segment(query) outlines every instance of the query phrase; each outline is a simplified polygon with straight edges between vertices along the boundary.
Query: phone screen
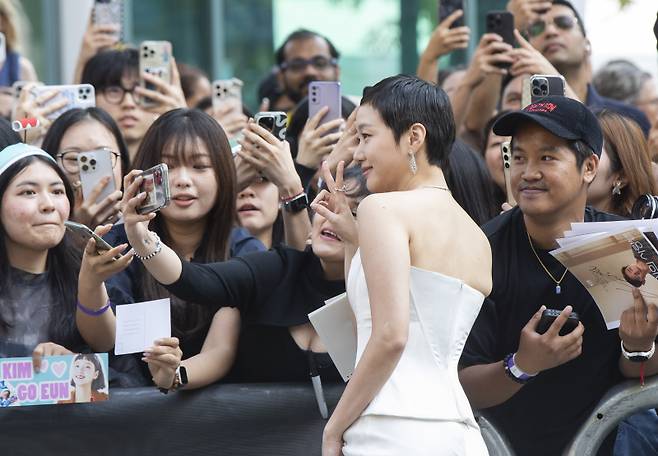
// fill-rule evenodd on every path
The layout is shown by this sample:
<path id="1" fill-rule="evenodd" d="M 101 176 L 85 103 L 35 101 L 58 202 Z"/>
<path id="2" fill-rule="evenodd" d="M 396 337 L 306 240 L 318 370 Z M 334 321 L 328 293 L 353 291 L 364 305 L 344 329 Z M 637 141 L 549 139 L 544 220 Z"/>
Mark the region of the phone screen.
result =
<path id="1" fill-rule="evenodd" d="M 438 22 L 440 23 L 446 18 L 454 12 L 461 9 L 464 12 L 463 0 L 439 0 L 438 13 Z M 452 28 L 460 27 L 465 25 L 464 21 L 465 13 L 451 25 L 451 29 Z"/>
<path id="2" fill-rule="evenodd" d="M 269 116 L 265 116 L 258 119 L 258 125 L 268 130 L 269 132 L 273 132 L 275 127 L 275 121 L 274 117 Z"/>

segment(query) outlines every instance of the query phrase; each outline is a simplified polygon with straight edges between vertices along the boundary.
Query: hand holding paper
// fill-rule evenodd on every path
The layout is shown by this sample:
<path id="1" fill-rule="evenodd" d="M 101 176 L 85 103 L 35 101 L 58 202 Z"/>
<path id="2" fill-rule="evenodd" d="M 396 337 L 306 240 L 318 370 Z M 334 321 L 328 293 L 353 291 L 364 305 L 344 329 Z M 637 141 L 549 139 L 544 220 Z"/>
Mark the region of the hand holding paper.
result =
<path id="1" fill-rule="evenodd" d="M 116 337 L 115 354 L 118 355 L 143 352 L 158 339 L 171 337 L 170 299 L 166 298 L 142 303 L 120 305 L 116 307 Z"/>

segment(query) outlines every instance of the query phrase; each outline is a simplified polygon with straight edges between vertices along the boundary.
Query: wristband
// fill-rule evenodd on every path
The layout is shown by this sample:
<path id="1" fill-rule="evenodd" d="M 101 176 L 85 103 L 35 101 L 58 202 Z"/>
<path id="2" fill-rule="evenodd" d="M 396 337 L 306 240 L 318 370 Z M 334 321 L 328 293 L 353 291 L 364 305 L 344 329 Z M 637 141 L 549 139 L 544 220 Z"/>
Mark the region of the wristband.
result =
<path id="1" fill-rule="evenodd" d="M 78 301 L 77 302 L 77 308 L 87 315 L 92 316 L 99 316 L 105 313 L 111 306 L 111 302 L 108 300 L 107 304 L 103 307 L 97 310 L 92 310 L 84 306 Z"/>
<path id="2" fill-rule="evenodd" d="M 525 384 L 537 375 L 537 373 L 533 374 L 529 374 L 521 370 L 515 363 L 515 353 L 510 353 L 504 358 L 503 363 L 505 369 L 505 373 L 514 381 L 521 384 Z"/>
<path id="3" fill-rule="evenodd" d="M 299 192 L 290 197 L 282 197 L 280 198 L 283 203 L 289 202 L 301 197 L 301 196 L 305 194 L 304 190 L 303 190 Z"/>
<path id="4" fill-rule="evenodd" d="M 624 344 L 622 339 L 621 344 L 621 350 L 623 357 L 632 362 L 645 362 L 652 358 L 655 352 L 655 341 L 653 342 L 650 350 L 646 352 L 629 352 L 625 349 Z"/>

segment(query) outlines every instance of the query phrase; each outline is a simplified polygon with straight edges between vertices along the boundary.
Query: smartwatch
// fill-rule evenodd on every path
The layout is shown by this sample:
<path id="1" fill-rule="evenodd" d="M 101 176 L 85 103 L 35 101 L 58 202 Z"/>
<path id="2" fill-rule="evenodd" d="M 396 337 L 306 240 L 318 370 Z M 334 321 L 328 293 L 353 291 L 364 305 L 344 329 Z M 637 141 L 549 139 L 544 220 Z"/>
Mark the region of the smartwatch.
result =
<path id="1" fill-rule="evenodd" d="M 655 350 L 655 342 L 653 342 L 650 350 L 645 352 L 629 352 L 625 349 L 623 341 L 621 341 L 621 350 L 623 357 L 632 362 L 645 362 L 649 360 L 654 354 Z"/>
<path id="2" fill-rule="evenodd" d="M 187 374 L 186 369 L 183 365 L 179 365 L 179 366 L 176 370 L 176 376 L 179 378 L 178 387 L 180 387 L 184 386 L 188 384 L 188 378 Z"/>
<path id="3" fill-rule="evenodd" d="M 306 193 L 301 193 L 293 199 L 283 202 L 283 209 L 288 212 L 293 214 L 301 211 L 308 208 L 309 205 L 308 200 Z"/>

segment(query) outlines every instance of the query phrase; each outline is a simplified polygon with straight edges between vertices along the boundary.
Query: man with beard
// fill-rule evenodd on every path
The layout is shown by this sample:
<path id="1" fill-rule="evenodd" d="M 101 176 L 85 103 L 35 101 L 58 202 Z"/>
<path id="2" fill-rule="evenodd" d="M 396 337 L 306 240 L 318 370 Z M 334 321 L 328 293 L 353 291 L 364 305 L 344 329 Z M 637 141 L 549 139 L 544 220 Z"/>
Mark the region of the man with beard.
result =
<path id="1" fill-rule="evenodd" d="M 309 83 L 313 81 L 338 81 L 340 73 L 340 68 L 338 64 L 339 53 L 330 41 L 325 37 L 315 32 L 304 29 L 299 29 L 288 36 L 275 54 L 277 64 L 279 71 L 279 81 L 286 96 L 296 104 L 300 102 L 307 95 Z"/>

